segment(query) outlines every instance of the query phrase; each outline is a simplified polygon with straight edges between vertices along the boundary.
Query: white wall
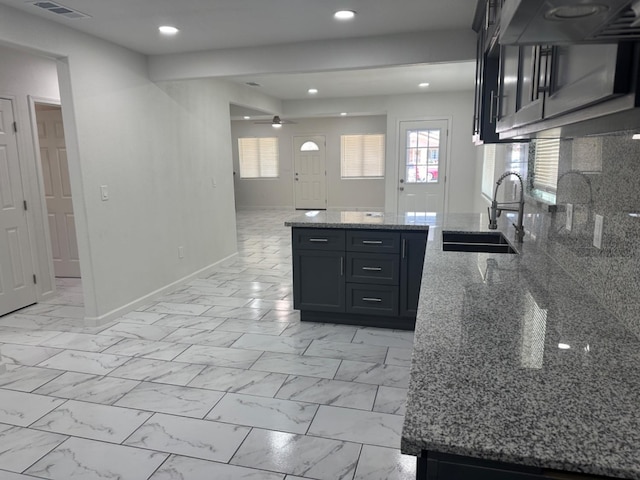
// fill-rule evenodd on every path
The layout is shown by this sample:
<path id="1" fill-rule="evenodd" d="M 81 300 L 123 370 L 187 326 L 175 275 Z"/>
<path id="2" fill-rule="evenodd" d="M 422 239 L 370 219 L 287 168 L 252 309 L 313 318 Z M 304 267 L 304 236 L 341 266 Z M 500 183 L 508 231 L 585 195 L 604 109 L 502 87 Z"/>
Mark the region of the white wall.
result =
<path id="1" fill-rule="evenodd" d="M 449 212 L 477 212 L 477 188 L 476 183 L 477 149 L 472 142 L 473 91 L 461 91 L 463 92 L 432 93 L 371 97 L 284 101 L 283 106 L 283 114 L 290 116 L 334 114 L 341 111 L 356 112 L 386 113 L 387 119 L 386 132 L 387 136 L 385 192 L 384 206 L 386 211 L 397 211 L 397 200 L 399 144 L 399 122 L 404 121 L 426 119 L 444 119 L 449 121 L 450 133 L 447 184 L 447 204 Z"/>
<path id="2" fill-rule="evenodd" d="M 236 172 L 236 206 L 241 207 L 294 207 L 294 162 L 293 137 L 305 135 L 324 135 L 326 140 L 327 198 L 327 207 L 331 209 L 384 209 L 384 179 L 342 179 L 340 169 L 340 136 L 344 134 L 370 134 L 386 132 L 386 116 L 360 116 L 355 117 L 296 119 L 296 124 L 286 125 L 278 131 L 267 125 L 256 125 L 249 121 L 233 121 L 232 127 L 234 168 Z M 238 137 L 261 137 L 263 136 L 276 136 L 279 140 L 279 178 L 269 179 L 241 179 L 239 175 L 238 154 Z"/>
<path id="3" fill-rule="evenodd" d="M 46 217 L 46 205 L 41 190 L 40 180 L 37 175 L 35 146 L 31 132 L 31 125 L 29 96 L 55 101 L 59 101 L 59 92 L 56 62 L 48 58 L 22 52 L 0 46 L 0 97 L 11 99 L 18 128 L 17 138 L 18 142 L 18 151 L 21 170 L 29 180 L 23 183 L 25 196 L 29 201 L 30 207 L 27 212 L 30 242 L 34 247 L 35 258 L 33 264 L 38 280 L 36 287 L 39 299 L 44 299 L 54 293 L 54 279 L 52 266 L 48 252 L 50 248 L 48 230 L 41 220 Z"/>
<path id="4" fill-rule="evenodd" d="M 58 58 L 58 70 L 80 254 L 87 317 L 94 319 L 109 318 L 145 299 L 148 295 L 211 265 L 236 252 L 229 109 L 229 101 L 244 104 L 254 102 L 256 108 L 272 109 L 280 103 L 248 92 L 222 81 L 203 80 L 156 84 L 148 79 L 146 57 L 101 40 L 0 5 L 0 42 L 46 52 Z M 105 202 L 100 199 L 100 185 L 108 185 L 111 198 Z M 177 246 L 184 246 L 185 259 L 178 259 Z M 216 180 L 218 188 L 213 188 L 212 179 Z"/>

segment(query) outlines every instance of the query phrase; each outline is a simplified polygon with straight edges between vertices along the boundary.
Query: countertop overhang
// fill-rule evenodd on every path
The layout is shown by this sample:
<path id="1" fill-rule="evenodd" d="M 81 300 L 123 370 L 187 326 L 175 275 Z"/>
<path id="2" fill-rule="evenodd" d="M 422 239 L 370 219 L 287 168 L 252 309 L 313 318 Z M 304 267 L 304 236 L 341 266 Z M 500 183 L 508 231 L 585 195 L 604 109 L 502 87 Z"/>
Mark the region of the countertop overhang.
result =
<path id="1" fill-rule="evenodd" d="M 402 216 L 390 213 L 378 212 L 350 211 L 309 211 L 286 221 L 284 226 L 295 227 L 361 229 L 378 229 L 412 231 L 428 231 L 429 225 L 435 224 L 436 214 L 423 214 L 413 215 L 409 214 Z"/>
<path id="2" fill-rule="evenodd" d="M 439 217 L 430 227 L 416 326 L 406 413 L 402 437 L 402 453 L 420 456 L 423 450 L 455 454 L 544 468 L 640 480 L 640 341 L 546 253 L 544 241 L 528 232 L 522 244 L 512 244 L 520 254 L 497 254 L 442 251 L 442 230 L 488 231 L 488 216 L 479 214 L 452 214 Z M 498 227 L 511 242 L 514 238 L 513 217 L 503 214 Z"/>

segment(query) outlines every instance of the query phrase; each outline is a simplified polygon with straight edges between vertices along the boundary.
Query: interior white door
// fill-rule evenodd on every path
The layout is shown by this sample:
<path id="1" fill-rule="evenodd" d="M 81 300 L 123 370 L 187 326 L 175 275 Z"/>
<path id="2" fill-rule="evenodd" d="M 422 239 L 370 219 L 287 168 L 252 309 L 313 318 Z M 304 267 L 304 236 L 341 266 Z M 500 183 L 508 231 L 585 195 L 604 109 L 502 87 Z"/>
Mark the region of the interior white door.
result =
<path id="1" fill-rule="evenodd" d="M 0 99 L 0 316 L 36 302 L 36 291 L 33 279 L 33 273 L 30 244 L 28 236 L 26 213 L 24 203 L 24 195 L 18 155 L 16 136 L 13 127 L 14 120 L 11 100 Z"/>
<path id="2" fill-rule="evenodd" d="M 295 209 L 327 209 L 326 175 L 325 136 L 295 136 L 294 141 L 294 175 Z"/>
<path id="3" fill-rule="evenodd" d="M 400 121 L 398 193 L 398 215 L 419 215 L 425 212 L 438 213 L 444 212 L 445 204 L 445 178 L 447 155 L 447 143 L 448 125 L 446 120 L 433 120 L 428 121 Z"/>
<path id="4" fill-rule="evenodd" d="M 80 268 L 69 175 L 63 124 L 61 111 L 60 107 L 55 107 L 36 105 L 36 117 L 45 193 L 52 249 L 54 271 L 55 277 L 80 277 Z"/>

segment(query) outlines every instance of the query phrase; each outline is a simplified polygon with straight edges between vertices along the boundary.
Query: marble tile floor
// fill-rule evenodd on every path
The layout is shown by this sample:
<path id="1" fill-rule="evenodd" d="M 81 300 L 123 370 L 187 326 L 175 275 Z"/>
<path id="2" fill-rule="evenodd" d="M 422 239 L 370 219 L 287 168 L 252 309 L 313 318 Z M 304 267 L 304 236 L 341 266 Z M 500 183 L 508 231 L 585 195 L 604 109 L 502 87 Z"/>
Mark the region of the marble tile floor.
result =
<path id="1" fill-rule="evenodd" d="M 84 326 L 81 281 L 74 279 L 58 279 L 58 295 L 53 299 L 0 318 L 0 480 L 38 479 L 203 480 L 407 480 L 415 478 L 415 458 L 401 455 L 399 448 L 413 336 L 411 332 L 301 322 L 292 304 L 290 229 L 282 225 L 295 211 L 238 211 L 237 218 L 239 255 L 219 266 L 205 278 L 198 278 L 159 299 L 102 326 Z"/>

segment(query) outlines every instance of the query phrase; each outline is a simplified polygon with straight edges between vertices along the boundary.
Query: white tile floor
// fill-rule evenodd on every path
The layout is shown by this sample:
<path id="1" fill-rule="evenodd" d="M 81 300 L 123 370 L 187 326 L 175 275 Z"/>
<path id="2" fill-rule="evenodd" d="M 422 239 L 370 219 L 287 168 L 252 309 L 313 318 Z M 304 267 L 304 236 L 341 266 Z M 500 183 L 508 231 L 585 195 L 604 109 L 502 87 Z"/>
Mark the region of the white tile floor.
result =
<path id="1" fill-rule="evenodd" d="M 410 360 L 412 332 L 300 322 L 298 312 L 292 309 L 290 230 L 282 225 L 293 211 L 242 211 L 238 213 L 238 256 L 218 267 L 212 275 L 190 281 L 188 285 L 110 323 L 96 327 L 84 327 L 81 283 L 72 279 L 59 279 L 59 294 L 55 299 L 0 318 L 0 480 L 33 479 L 214 480 L 237 479 L 274 480 L 406 480 L 415 478 L 415 459 L 398 453 Z"/>

